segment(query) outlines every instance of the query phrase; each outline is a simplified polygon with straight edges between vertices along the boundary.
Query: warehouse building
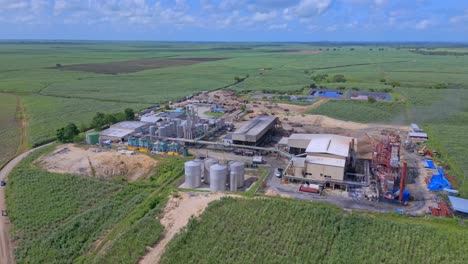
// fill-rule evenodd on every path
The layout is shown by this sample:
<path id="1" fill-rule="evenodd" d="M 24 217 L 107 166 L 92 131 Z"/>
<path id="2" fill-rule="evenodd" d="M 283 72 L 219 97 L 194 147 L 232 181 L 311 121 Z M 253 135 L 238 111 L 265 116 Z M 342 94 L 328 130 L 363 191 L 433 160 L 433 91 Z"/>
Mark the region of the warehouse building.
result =
<path id="1" fill-rule="evenodd" d="M 257 116 L 249 121 L 248 123 L 240 128 L 232 134 L 232 140 L 234 144 L 251 145 L 258 145 L 262 143 L 269 136 L 271 131 L 275 126 L 277 124 L 278 118 L 274 116 L 262 115 L 264 116 Z"/>
<path id="2" fill-rule="evenodd" d="M 150 124 L 151 123 L 147 123 L 138 121 L 124 121 L 112 125 L 107 129 L 100 132 L 100 142 L 102 143 L 103 141 L 110 140 L 113 142 L 123 142 L 127 141 L 130 136 L 140 133 L 144 134 L 148 132 Z"/>
<path id="3" fill-rule="evenodd" d="M 354 138 L 330 134 L 293 134 L 288 140 L 288 146 L 295 152 L 304 150 L 306 157 L 296 157 L 292 159 L 286 168 L 285 173 L 285 177 L 305 182 L 316 183 L 328 183 L 339 184 L 345 180 L 346 168 L 354 161 L 356 147 Z"/>

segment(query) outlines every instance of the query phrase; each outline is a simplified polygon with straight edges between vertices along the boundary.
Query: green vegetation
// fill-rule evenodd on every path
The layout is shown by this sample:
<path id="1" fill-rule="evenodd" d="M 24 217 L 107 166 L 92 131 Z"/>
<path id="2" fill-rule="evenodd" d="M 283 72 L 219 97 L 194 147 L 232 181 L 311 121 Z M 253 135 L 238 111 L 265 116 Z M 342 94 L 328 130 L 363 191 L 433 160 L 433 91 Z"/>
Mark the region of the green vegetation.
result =
<path id="1" fill-rule="evenodd" d="M 345 101 L 339 100 L 332 100 L 310 111 L 311 114 L 314 114 L 330 116 L 338 119 L 364 123 L 394 123 L 399 124 L 407 122 L 405 114 L 405 105 L 400 102 L 379 102 L 355 101 L 349 100 Z"/>
<path id="2" fill-rule="evenodd" d="M 19 123 L 17 119 L 17 98 L 15 95 L 5 94 L 0 94 L 0 157 L 0 168 L 15 154 L 19 145 L 20 141 L 20 132 Z"/>
<path id="3" fill-rule="evenodd" d="M 337 208 L 325 205 L 275 199 L 241 199 L 226 198 L 222 200 L 211 203 L 199 220 L 192 219 L 185 231 L 178 235 L 169 245 L 162 259 L 161 263 L 217 263 L 220 259 L 225 263 L 399 263 L 465 263 L 468 259 L 468 252 L 465 247 L 468 242 L 468 229 L 451 220 L 432 220 L 416 219 L 387 215 L 380 216 L 357 213 L 347 214 Z"/>
<path id="4" fill-rule="evenodd" d="M 213 117 L 220 117 L 224 116 L 224 113 L 218 112 L 207 111 L 203 113 L 205 114 L 205 115 Z"/>
<path id="5" fill-rule="evenodd" d="M 77 127 L 74 123 L 69 123 L 68 125 L 63 128 L 58 129 L 57 132 L 57 139 L 61 142 L 65 143 L 66 142 L 72 142 L 73 140 L 80 132 Z"/>
<path id="6" fill-rule="evenodd" d="M 226 87 L 238 91 L 275 91 L 279 94 L 292 94 L 304 88 L 325 86 L 330 89 L 337 89 L 345 85 L 347 89 L 357 88 L 361 91 L 382 91 L 392 89 L 391 94 L 403 97 L 403 102 L 380 103 L 356 102 L 337 103 L 333 101 L 319 107 L 316 111 L 340 119 L 367 122 L 417 123 L 431 131 L 431 137 L 443 152 L 454 154 L 448 160 L 451 166 L 458 169 L 455 175 L 460 179 L 468 175 L 467 161 L 468 148 L 460 149 L 464 142 L 460 142 L 459 131 L 468 131 L 468 124 L 464 118 L 468 110 L 459 104 L 459 98 L 465 98 L 468 91 L 468 62 L 467 49 L 462 47 L 441 47 L 423 44 L 419 47 L 408 47 L 355 45 L 341 48 L 332 45 L 288 44 L 277 46 L 255 43 L 230 43 L 228 50 L 225 43 L 169 43 L 147 42 L 83 42 L 30 44 L 26 43 L 3 43 L 0 47 L 2 58 L 0 65 L 0 92 L 18 95 L 24 103 L 28 125 L 27 141 L 33 146 L 56 138 L 56 130 L 72 122 L 80 126 L 90 127 L 89 122 L 97 112 L 108 114 L 120 112 L 127 108 L 138 110 L 159 104 L 164 105 L 172 100 L 198 92 Z M 228 58 L 223 60 L 205 61 L 188 65 L 161 65 L 166 67 L 135 72 L 127 61 L 144 59 L 169 58 Z M 63 70 L 69 65 L 120 62 L 128 68 L 128 72 L 113 75 L 90 72 Z M 19 141 L 10 131 L 11 139 L 0 138 L 2 147 Z M 281 50 L 312 50 L 321 52 L 305 53 L 281 52 Z M 449 113 L 444 118 L 427 118 L 427 114 Z M 335 76 L 345 76 L 346 83 L 334 82 Z M 7 115 L 6 104 L 1 103 L 2 118 Z M 0 123 L 0 131 L 6 131 L 8 123 Z M 447 130 L 439 129 L 441 125 L 459 128 Z M 117 64 L 96 64 L 92 67 L 112 66 Z"/>
<path id="7" fill-rule="evenodd" d="M 54 145 L 34 152 L 19 164 L 10 175 L 6 192 L 9 215 L 12 225 L 12 232 L 17 244 L 15 254 L 17 263 L 101 263 L 109 260 L 122 261 L 126 263 L 134 263 L 145 251 L 147 246 L 153 245 L 161 237 L 163 228 L 155 219 L 161 210 L 171 189 L 170 184 L 182 175 L 183 164 L 181 159 L 173 157 L 168 161 L 162 157 L 156 174 L 150 180 L 131 183 L 120 181 L 106 181 L 87 177 L 64 174 L 49 173 L 33 164 L 38 157 L 52 150 Z"/>

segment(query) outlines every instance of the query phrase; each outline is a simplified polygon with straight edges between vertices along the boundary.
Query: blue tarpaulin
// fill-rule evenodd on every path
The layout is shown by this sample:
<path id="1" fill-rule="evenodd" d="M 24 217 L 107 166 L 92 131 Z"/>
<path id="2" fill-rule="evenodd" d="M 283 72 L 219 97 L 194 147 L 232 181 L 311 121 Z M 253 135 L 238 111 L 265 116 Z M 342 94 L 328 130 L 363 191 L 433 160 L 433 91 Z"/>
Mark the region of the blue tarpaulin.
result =
<path id="1" fill-rule="evenodd" d="M 428 186 L 428 189 L 432 191 L 439 191 L 445 189 L 443 188 L 452 189 L 452 187 L 450 183 L 445 176 L 443 171 L 442 168 L 438 168 L 438 174 L 436 174 L 432 177 Z"/>
<path id="2" fill-rule="evenodd" d="M 431 160 L 425 160 L 425 165 L 426 163 L 425 168 L 433 169 L 436 169 L 436 167 L 433 161 Z"/>

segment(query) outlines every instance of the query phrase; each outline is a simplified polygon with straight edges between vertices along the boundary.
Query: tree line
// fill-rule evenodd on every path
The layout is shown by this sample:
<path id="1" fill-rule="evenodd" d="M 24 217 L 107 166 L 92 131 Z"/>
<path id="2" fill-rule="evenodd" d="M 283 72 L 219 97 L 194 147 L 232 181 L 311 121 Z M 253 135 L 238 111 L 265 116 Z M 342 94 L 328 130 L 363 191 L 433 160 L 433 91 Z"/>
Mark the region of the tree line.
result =
<path id="1" fill-rule="evenodd" d="M 77 142 L 84 140 L 84 134 L 87 130 L 94 129 L 99 131 L 106 128 L 111 125 L 123 121 L 130 121 L 135 120 L 135 114 L 134 109 L 128 108 L 122 112 L 111 114 L 106 114 L 101 112 L 97 112 L 93 118 L 89 126 L 82 124 L 79 129 L 74 122 L 70 122 L 64 127 L 57 129 L 56 132 L 57 139 L 62 143 Z"/>

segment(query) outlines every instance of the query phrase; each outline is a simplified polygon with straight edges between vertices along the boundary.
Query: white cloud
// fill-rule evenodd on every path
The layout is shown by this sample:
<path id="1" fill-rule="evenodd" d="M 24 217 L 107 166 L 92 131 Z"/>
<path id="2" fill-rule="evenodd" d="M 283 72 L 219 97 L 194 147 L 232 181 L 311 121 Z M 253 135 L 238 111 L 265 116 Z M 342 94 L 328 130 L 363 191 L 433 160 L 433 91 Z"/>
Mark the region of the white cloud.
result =
<path id="1" fill-rule="evenodd" d="M 415 24 L 414 28 L 419 29 L 417 30 L 422 30 L 426 29 L 431 25 L 434 23 L 432 21 L 427 19 L 424 19 Z"/>
<path id="2" fill-rule="evenodd" d="M 453 24 L 461 24 L 468 23 L 468 9 L 466 9 L 463 15 L 454 16 L 449 19 L 449 22 Z"/>
<path id="3" fill-rule="evenodd" d="M 388 1 L 386 0 L 374 0 L 374 4 L 377 6 L 381 6 L 385 5 Z"/>
<path id="4" fill-rule="evenodd" d="M 284 30 L 288 28 L 288 24 L 284 23 L 282 24 L 274 24 L 269 26 L 269 29 L 272 30 Z"/>
<path id="5" fill-rule="evenodd" d="M 306 17 L 312 15 L 321 14 L 331 5 L 332 1 L 330 0 L 302 0 L 297 6 L 295 9 L 298 15 L 301 16 Z"/>
<path id="6" fill-rule="evenodd" d="M 262 22 L 272 20 L 275 18 L 276 18 L 277 14 L 276 11 L 272 11 L 268 13 L 263 13 L 257 12 L 252 16 L 252 20 L 258 22 Z"/>
<path id="7" fill-rule="evenodd" d="M 13 0 L 0 0 L 0 10 L 5 9 L 3 10 L 8 10 L 23 9 L 28 7 L 30 2 L 22 0 L 17 1 Z"/>

